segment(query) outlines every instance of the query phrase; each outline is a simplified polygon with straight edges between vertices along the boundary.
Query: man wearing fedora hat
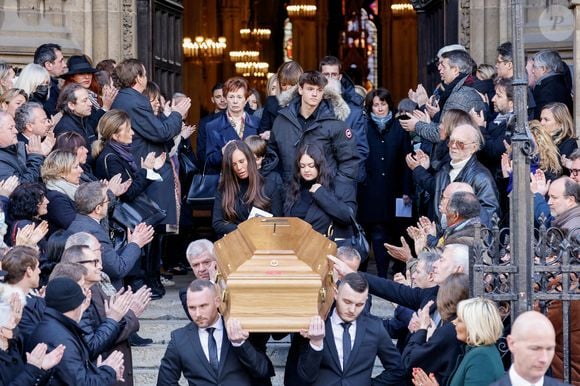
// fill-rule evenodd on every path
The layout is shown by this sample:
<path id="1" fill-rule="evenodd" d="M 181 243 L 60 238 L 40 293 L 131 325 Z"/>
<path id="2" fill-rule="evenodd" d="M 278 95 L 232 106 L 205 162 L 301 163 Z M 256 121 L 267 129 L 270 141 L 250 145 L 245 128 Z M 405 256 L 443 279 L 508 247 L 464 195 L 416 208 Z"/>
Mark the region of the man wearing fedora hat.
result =
<path id="1" fill-rule="evenodd" d="M 90 361 L 89 350 L 82 337 L 83 331 L 78 324 L 84 311 L 88 306 L 90 299 L 79 285 L 73 279 L 66 277 L 60 277 L 49 281 L 45 293 L 46 308 L 43 319 L 31 336 L 27 344 L 32 348 L 37 344 L 43 342 L 50 347 L 56 347 L 62 344 L 66 347 L 62 360 L 54 369 L 51 385 L 112 385 L 117 380 L 122 379 L 124 364 L 122 353 L 115 351 L 104 360 L 98 359 L 96 364 Z"/>

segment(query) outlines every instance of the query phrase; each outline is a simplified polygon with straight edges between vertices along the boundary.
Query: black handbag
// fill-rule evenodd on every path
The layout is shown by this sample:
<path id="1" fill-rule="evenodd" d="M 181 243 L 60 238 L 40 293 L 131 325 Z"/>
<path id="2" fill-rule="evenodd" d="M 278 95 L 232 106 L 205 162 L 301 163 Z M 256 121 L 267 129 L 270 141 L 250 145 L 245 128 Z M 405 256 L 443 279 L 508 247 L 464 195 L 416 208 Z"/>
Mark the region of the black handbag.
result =
<path id="1" fill-rule="evenodd" d="M 351 220 L 352 236 L 347 238 L 340 238 L 334 237 L 334 231 L 332 223 L 328 232 L 327 237 L 332 240 L 337 244 L 337 247 L 348 246 L 352 247 L 358 251 L 361 258 L 361 262 L 365 261 L 368 257 L 370 252 L 370 247 L 368 242 L 364 231 L 362 227 L 356 220 L 352 214 L 350 215 Z"/>
<path id="2" fill-rule="evenodd" d="M 191 204 L 209 204 L 214 200 L 218 187 L 220 176 L 219 174 L 206 174 L 206 165 L 204 165 L 203 173 L 194 175 L 192 181 L 187 197 L 187 202 Z"/>
<path id="3" fill-rule="evenodd" d="M 160 208 L 158 204 L 150 199 L 145 192 L 143 192 L 130 202 L 118 201 L 113 209 L 112 216 L 111 216 L 114 221 L 126 228 L 132 229 L 137 225 L 142 222 L 153 226 L 158 225 L 166 216 L 166 212 L 164 209 Z M 110 175 L 108 171 L 107 158 L 112 154 L 108 154 L 105 158 L 104 163 L 106 174 L 110 179 Z M 129 176 L 131 174 L 127 171 L 126 171 Z"/>

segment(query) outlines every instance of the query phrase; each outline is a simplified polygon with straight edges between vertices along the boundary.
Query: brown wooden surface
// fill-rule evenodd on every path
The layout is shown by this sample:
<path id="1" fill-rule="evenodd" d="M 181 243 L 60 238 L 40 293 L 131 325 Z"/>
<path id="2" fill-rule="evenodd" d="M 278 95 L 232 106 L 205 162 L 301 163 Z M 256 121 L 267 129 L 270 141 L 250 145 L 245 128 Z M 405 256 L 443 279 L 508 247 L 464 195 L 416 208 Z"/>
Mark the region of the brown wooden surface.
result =
<path id="1" fill-rule="evenodd" d="M 238 229 L 215 243 L 223 299 L 222 312 L 225 318 L 233 317 L 240 320 L 243 328 L 253 332 L 295 332 L 308 327 L 310 318 L 317 314 L 325 318 L 332 304 L 333 284 L 330 265 L 325 255 L 337 253 L 335 243 L 313 230 L 309 224 L 297 218 L 253 218 L 239 225 Z"/>

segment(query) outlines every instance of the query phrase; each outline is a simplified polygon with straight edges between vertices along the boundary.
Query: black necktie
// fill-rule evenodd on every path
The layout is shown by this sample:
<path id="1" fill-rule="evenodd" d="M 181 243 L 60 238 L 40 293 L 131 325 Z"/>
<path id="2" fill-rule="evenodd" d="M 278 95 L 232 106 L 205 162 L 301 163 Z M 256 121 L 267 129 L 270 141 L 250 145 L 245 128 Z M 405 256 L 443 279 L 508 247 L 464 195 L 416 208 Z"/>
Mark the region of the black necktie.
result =
<path id="1" fill-rule="evenodd" d="M 208 342 L 209 360 L 210 364 L 215 371 L 218 372 L 219 365 L 216 340 L 213 335 L 215 328 L 211 327 L 205 329 L 208 333 Z"/>
<path id="2" fill-rule="evenodd" d="M 345 370 L 351 351 L 351 338 L 349 332 L 349 328 L 351 327 L 351 323 L 349 322 L 342 322 L 341 324 L 344 330 L 343 331 L 343 337 L 342 341 L 343 349 L 343 371 Z"/>

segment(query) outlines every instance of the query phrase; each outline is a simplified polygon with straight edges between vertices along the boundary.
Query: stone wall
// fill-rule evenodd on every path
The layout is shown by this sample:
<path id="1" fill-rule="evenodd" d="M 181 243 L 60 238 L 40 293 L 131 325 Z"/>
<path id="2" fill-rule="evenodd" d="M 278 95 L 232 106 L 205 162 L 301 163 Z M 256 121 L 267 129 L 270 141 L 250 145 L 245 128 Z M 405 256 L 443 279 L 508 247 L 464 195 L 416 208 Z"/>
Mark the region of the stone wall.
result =
<path id="1" fill-rule="evenodd" d="M 51 42 L 62 45 L 65 56 L 83 52 L 88 55 L 96 62 L 106 58 L 112 58 L 118 60 L 136 55 L 136 17 L 134 0 L 4 0 L 0 5 L 0 59 L 19 65 L 30 63 L 35 49 L 40 44 Z"/>

